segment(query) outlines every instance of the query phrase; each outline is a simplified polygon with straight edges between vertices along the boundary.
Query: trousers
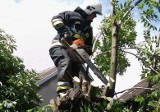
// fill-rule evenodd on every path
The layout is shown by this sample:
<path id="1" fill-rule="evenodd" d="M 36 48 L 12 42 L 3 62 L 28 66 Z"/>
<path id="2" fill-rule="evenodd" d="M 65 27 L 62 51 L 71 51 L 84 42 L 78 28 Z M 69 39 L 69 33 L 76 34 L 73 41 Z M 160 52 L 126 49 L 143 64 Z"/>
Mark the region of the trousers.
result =
<path id="1" fill-rule="evenodd" d="M 67 51 L 65 47 L 61 46 L 53 46 L 53 47 L 49 49 L 49 52 L 50 56 L 54 63 L 57 68 L 58 80 L 58 82 L 65 82 L 63 83 L 67 82 L 66 83 L 68 82 L 69 83 L 72 88 L 73 86 L 72 78 L 75 76 L 79 77 L 78 76 L 80 71 L 80 68 L 81 64 L 73 61 L 69 56 Z"/>

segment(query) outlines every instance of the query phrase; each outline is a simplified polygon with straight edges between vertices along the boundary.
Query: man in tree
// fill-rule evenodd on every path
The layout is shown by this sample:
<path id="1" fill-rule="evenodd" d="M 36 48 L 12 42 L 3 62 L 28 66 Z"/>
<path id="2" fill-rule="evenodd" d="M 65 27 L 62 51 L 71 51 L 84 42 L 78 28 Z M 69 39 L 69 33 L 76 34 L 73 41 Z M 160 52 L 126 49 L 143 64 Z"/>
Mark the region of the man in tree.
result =
<path id="1" fill-rule="evenodd" d="M 67 48 L 63 45 L 61 43 L 61 39 L 64 38 L 71 46 L 74 44 L 82 46 L 90 56 L 92 53 L 92 48 L 93 42 L 92 44 L 93 34 L 91 24 L 91 23 L 96 16 L 97 14 L 102 15 L 102 6 L 99 1 L 95 0 L 90 1 L 91 0 L 87 0 L 89 1 L 89 4 L 88 3 L 84 3 L 81 7 L 77 7 L 74 11 L 65 11 L 60 13 L 52 18 L 52 22 L 51 20 L 53 26 L 57 31 L 58 34 L 55 37 L 52 42 L 52 45 L 49 51 L 51 59 L 52 59 L 55 65 L 58 69 L 58 76 L 57 89 L 57 93 L 63 92 L 73 87 L 72 77 L 75 76 L 77 76 L 79 73 L 79 67 L 80 63 L 78 63 L 72 60 L 68 54 Z"/>

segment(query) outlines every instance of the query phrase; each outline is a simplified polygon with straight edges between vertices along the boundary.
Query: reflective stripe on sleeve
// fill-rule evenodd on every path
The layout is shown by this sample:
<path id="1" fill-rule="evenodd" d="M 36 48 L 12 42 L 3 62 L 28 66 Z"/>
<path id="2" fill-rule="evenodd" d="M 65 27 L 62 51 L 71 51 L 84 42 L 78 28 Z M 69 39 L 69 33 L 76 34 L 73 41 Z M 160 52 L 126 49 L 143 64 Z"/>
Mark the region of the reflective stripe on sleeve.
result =
<path id="1" fill-rule="evenodd" d="M 53 27 L 54 27 L 59 24 L 63 24 L 63 21 L 60 19 L 53 19 L 52 22 Z"/>

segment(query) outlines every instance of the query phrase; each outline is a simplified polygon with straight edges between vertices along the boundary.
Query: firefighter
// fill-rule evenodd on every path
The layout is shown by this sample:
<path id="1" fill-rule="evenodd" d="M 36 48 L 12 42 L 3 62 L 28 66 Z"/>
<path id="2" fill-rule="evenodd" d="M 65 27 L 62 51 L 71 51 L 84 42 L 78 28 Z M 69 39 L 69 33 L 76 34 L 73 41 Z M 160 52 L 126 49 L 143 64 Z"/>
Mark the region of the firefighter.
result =
<path id="1" fill-rule="evenodd" d="M 102 15 L 102 6 L 100 2 L 96 0 L 89 0 L 89 3 L 91 4 L 87 4 L 87 3 L 81 6 L 79 6 L 73 11 L 66 11 L 62 12 L 55 16 L 54 15 L 51 21 L 54 28 L 56 29 L 57 33 L 57 34 L 52 41 L 52 45 L 49 51 L 50 56 L 54 63 L 57 68 L 58 77 L 57 88 L 57 93 L 67 90 L 73 87 L 72 77 L 79 75 L 79 66 L 80 64 L 73 61 L 68 55 L 67 48 L 66 50 L 65 46 L 60 43 L 60 41 L 63 37 L 70 45 L 75 44 L 77 44 L 77 39 L 79 44 L 83 46 L 90 46 L 85 48 L 84 48 L 89 55 L 93 54 L 92 53 L 92 48 L 93 42 L 92 44 L 93 35 L 91 23 L 98 13 L 98 15 Z"/>

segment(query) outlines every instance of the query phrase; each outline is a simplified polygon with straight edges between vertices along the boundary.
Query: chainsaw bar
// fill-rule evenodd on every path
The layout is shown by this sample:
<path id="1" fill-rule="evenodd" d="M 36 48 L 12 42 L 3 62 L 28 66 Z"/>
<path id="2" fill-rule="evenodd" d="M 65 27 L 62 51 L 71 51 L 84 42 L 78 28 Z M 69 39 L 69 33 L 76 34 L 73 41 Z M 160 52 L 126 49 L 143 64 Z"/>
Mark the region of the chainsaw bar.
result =
<path id="1" fill-rule="evenodd" d="M 91 61 L 87 52 L 82 48 L 74 48 L 76 49 L 71 48 L 71 47 L 68 43 L 63 37 L 61 40 L 61 43 L 68 49 L 70 57 L 74 59 L 72 60 L 78 61 L 76 60 L 80 60 L 77 62 L 83 63 L 81 64 L 86 63 L 97 77 L 106 85 L 107 85 L 108 81 L 104 76 L 98 69 Z"/>

